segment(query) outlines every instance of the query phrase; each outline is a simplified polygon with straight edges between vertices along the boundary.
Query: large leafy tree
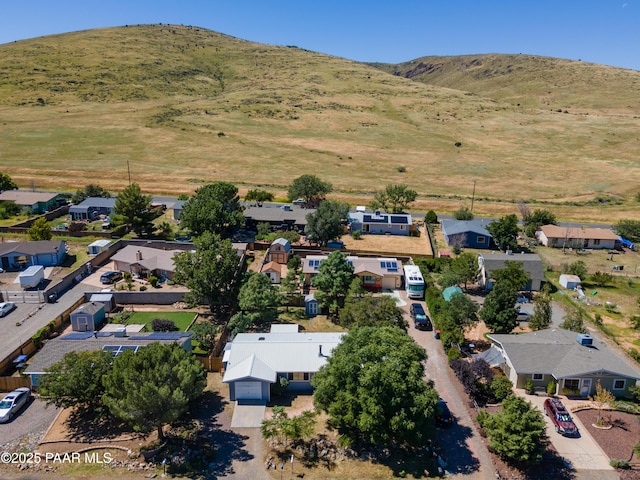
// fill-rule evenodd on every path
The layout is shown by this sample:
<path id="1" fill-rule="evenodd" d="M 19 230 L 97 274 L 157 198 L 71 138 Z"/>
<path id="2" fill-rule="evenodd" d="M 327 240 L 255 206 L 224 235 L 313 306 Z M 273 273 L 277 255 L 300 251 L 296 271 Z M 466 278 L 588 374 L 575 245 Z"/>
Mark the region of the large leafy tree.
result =
<path id="1" fill-rule="evenodd" d="M 505 261 L 505 268 L 495 270 L 491 274 L 491 278 L 497 282 L 495 283 L 507 283 L 517 290 L 521 290 L 525 288 L 530 279 L 530 274 L 524 270 L 522 262 L 514 261 Z"/>
<path id="2" fill-rule="evenodd" d="M 163 425 L 175 421 L 188 411 L 190 403 L 201 396 L 206 385 L 206 373 L 201 363 L 192 355 L 176 344 L 168 345 L 154 343 L 135 352 L 129 351 L 123 352 L 114 359 L 113 367 L 103 378 L 105 390 L 103 401 L 113 415 L 125 421 L 137 431 L 149 432 L 156 428 L 160 440 L 164 439 Z"/>
<path id="3" fill-rule="evenodd" d="M 408 186 L 403 184 L 391 184 L 386 186 L 385 190 L 376 192 L 373 200 L 370 205 L 372 209 L 381 209 L 391 213 L 400 213 L 404 212 L 408 205 L 417 199 L 417 192 L 408 188 Z"/>
<path id="4" fill-rule="evenodd" d="M 78 189 L 71 199 L 72 203 L 79 204 L 87 198 L 93 197 L 97 197 L 110 198 L 111 194 L 106 190 L 102 187 L 96 184 L 88 184 L 82 189 Z"/>
<path id="5" fill-rule="evenodd" d="M 362 296 L 348 297 L 345 302 L 345 306 L 340 312 L 340 323 L 343 327 L 350 328 L 357 326 L 395 326 L 406 330 L 406 322 L 401 311 L 396 305 L 395 298 L 387 295 L 379 297 L 368 296 Z"/>
<path id="6" fill-rule="evenodd" d="M 48 403 L 63 408 L 76 407 L 83 412 L 102 412 L 102 396 L 104 392 L 102 377 L 110 371 L 113 357 L 109 352 L 99 350 L 93 351 L 70 352 L 64 355 L 61 361 L 51 366 L 41 378 L 39 385 L 39 393 Z"/>
<path id="7" fill-rule="evenodd" d="M 316 206 L 325 198 L 327 194 L 331 192 L 333 188 L 331 183 L 320 180 L 317 176 L 310 174 L 305 174 L 295 179 L 289 187 L 288 190 L 288 198 L 292 201 L 301 197 L 310 206 Z"/>
<path id="8" fill-rule="evenodd" d="M 537 229 L 544 225 L 557 224 L 556 216 L 551 211 L 544 209 L 536 209 L 531 213 L 523 215 L 523 221 L 525 228 L 525 234 L 529 237 L 535 237 L 535 233 Z"/>
<path id="9" fill-rule="evenodd" d="M 352 330 L 342 338 L 341 342 L 333 351 L 326 365 L 313 377 L 312 382 L 315 387 L 314 405 L 329 414 L 331 423 L 345 440 L 352 442 L 360 441 L 385 446 L 397 445 L 419 447 L 426 444 L 433 431 L 435 413 L 434 407 L 439 395 L 424 379 L 424 362 L 426 354 L 423 348 L 416 344 L 410 336 L 399 327 L 359 327 Z"/>
<path id="10" fill-rule="evenodd" d="M 36 219 L 32 225 L 28 230 L 28 235 L 30 240 L 33 241 L 50 240 L 52 237 L 51 226 L 45 217 L 41 217 Z"/>
<path id="11" fill-rule="evenodd" d="M 154 229 L 153 220 L 157 217 L 158 213 L 153 210 L 151 206 L 152 199 L 151 195 L 142 194 L 140 187 L 137 183 L 132 183 L 117 195 L 115 204 L 114 213 L 122 219 L 124 223 L 130 227 L 140 237 L 143 232 L 152 233 Z"/>
<path id="12" fill-rule="evenodd" d="M 218 326 L 208 321 L 202 321 L 192 325 L 189 331 L 192 335 L 192 340 L 197 341 L 201 349 L 207 352 L 211 351 L 215 345 L 216 339 L 219 332 Z"/>
<path id="13" fill-rule="evenodd" d="M 507 282 L 497 282 L 492 291 L 488 294 L 480 311 L 480 317 L 491 331 L 497 333 L 510 333 L 517 325 L 517 312 L 514 307 L 516 303 L 517 291 L 515 287 Z"/>
<path id="14" fill-rule="evenodd" d="M 444 303 L 443 315 L 447 321 L 461 328 L 472 327 L 478 322 L 478 305 L 466 295 L 461 293 L 457 293 L 452 296 L 449 301 Z"/>
<path id="15" fill-rule="evenodd" d="M 630 220 L 621 220 L 614 225 L 614 229 L 617 234 L 635 243 L 640 243 L 640 220 Z"/>
<path id="16" fill-rule="evenodd" d="M 533 330 L 542 330 L 550 326 L 552 314 L 552 299 L 548 287 L 545 286 L 536 296 L 534 299 L 534 312 L 529 321 L 529 327 Z"/>
<path id="17" fill-rule="evenodd" d="M 240 203 L 237 186 L 226 182 L 215 182 L 201 187 L 195 191 L 195 195 L 184 204 L 180 218 L 181 226 L 185 227 L 195 236 L 199 236 L 206 232 L 221 234 L 235 229 L 244 225 L 243 207 Z"/>
<path id="18" fill-rule="evenodd" d="M 479 264 L 477 255 L 468 252 L 464 252 L 456 257 L 451 263 L 450 267 L 458 279 L 458 283 L 462 283 L 466 291 L 468 283 L 476 283 L 479 272 Z"/>
<path id="19" fill-rule="evenodd" d="M 312 283 L 317 289 L 315 296 L 321 306 L 325 308 L 334 308 L 338 312 L 340 307 L 344 305 L 345 298 L 353 278 L 353 265 L 347 261 L 347 256 L 339 251 L 335 251 L 328 255 L 327 259 L 323 260 L 318 267 L 318 274 L 312 278 Z"/>
<path id="20" fill-rule="evenodd" d="M 267 191 L 259 189 L 253 189 L 249 190 L 245 196 L 245 201 L 250 202 L 255 201 L 258 207 L 262 207 L 264 202 L 274 201 L 274 195 Z"/>
<path id="21" fill-rule="evenodd" d="M 501 250 L 514 250 L 517 246 L 517 237 L 519 232 L 518 219 L 517 215 L 511 214 L 503 217 L 488 224 L 486 228 L 492 236 L 496 245 L 498 245 Z"/>
<path id="22" fill-rule="evenodd" d="M 182 252 L 174 257 L 175 281 L 186 286 L 190 289 L 185 295 L 185 301 L 193 305 L 205 302 L 212 312 L 219 311 L 230 304 L 234 300 L 237 289 L 235 280 L 239 267 L 239 258 L 229 239 L 222 240 L 218 235 L 206 233 L 194 240 L 195 250 Z"/>
<path id="23" fill-rule="evenodd" d="M 11 178 L 10 176 L 2 172 L 0 172 L 0 192 L 8 190 L 14 190 L 19 188 Z"/>
<path id="24" fill-rule="evenodd" d="M 347 203 L 330 200 L 325 200 L 319 206 L 315 212 L 306 216 L 307 224 L 305 231 L 307 237 L 323 246 L 329 241 L 340 237 L 343 233 L 343 225 L 348 215 L 349 207 Z"/>
<path id="25" fill-rule="evenodd" d="M 545 431 L 545 423 L 540 411 L 523 399 L 514 395 L 510 395 L 502 403 L 502 411 L 494 414 L 490 414 L 483 410 L 476 418 L 488 436 L 490 448 L 505 460 L 522 464 L 536 464 L 541 461 L 547 442 Z"/>
<path id="26" fill-rule="evenodd" d="M 240 309 L 249 314 L 259 314 L 263 321 L 269 322 L 275 319 L 277 315 L 277 308 L 282 302 L 282 297 L 279 291 L 278 287 L 274 286 L 267 275 L 254 272 L 249 274 L 246 280 L 241 287 L 239 292 L 238 299 Z"/>

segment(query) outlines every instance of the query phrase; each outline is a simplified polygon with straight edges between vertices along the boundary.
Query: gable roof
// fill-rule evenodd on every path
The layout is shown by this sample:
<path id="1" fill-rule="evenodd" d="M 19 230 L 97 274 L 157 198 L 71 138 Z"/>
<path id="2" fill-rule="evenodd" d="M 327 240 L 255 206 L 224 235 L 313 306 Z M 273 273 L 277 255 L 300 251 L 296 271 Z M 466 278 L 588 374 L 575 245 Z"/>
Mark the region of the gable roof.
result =
<path id="1" fill-rule="evenodd" d="M 544 271 L 542 261 L 537 254 L 526 254 L 528 253 L 514 254 L 498 253 L 492 252 L 491 254 L 479 254 L 479 264 L 481 268 L 483 267 L 488 277 L 490 277 L 492 272 L 499 269 L 505 268 L 507 261 L 512 262 L 521 262 L 524 270 L 529 273 L 532 280 L 544 280 Z"/>
<path id="2" fill-rule="evenodd" d="M 70 314 L 72 315 L 76 315 L 81 313 L 85 313 L 90 315 L 94 315 L 105 308 L 105 304 L 91 301 L 81 305 Z"/>
<path id="3" fill-rule="evenodd" d="M 228 382 L 250 378 L 271 382 L 275 382 L 276 378 L 277 372 L 259 359 L 255 354 L 251 354 L 243 360 L 225 371 L 223 382 Z"/>
<path id="4" fill-rule="evenodd" d="M 354 274 L 367 273 L 371 273 L 380 277 L 387 276 L 398 276 L 403 275 L 403 265 L 401 261 L 391 257 L 369 257 L 347 256 L 347 261 L 351 263 L 354 268 Z M 319 264 L 327 258 L 327 255 L 309 255 L 302 260 L 302 270 L 303 274 L 310 273 L 308 274 L 318 273 Z"/>
<path id="5" fill-rule="evenodd" d="M 40 241 L 10 242 L 0 243 L 0 256 L 4 256 L 10 254 L 38 255 L 45 254 L 57 253 L 65 250 L 65 242 L 60 240 L 57 241 L 53 240 L 44 240 Z"/>
<path id="6" fill-rule="evenodd" d="M 106 208 L 111 209 L 115 208 L 116 198 L 112 197 L 88 197 L 80 203 L 69 208 L 71 212 L 75 209 L 81 211 L 87 211 L 85 210 L 92 207 L 97 208 Z"/>
<path id="7" fill-rule="evenodd" d="M 170 272 L 174 271 L 174 262 L 173 257 L 177 254 L 185 250 L 165 250 L 141 246 L 127 245 L 111 257 L 111 260 L 131 264 L 137 264 L 149 270 L 155 270 L 157 269 Z"/>
<path id="8" fill-rule="evenodd" d="M 350 222 L 365 224 L 377 224 L 400 225 L 412 225 L 412 219 L 411 214 L 404 213 L 394 214 L 378 211 L 362 211 L 358 210 L 354 212 L 349 212 L 348 217 Z"/>
<path id="9" fill-rule="evenodd" d="M 19 190 L 8 190 L 0 193 L 0 201 L 11 201 L 19 205 L 27 205 L 31 206 L 37 203 L 42 202 L 46 203 L 56 199 L 59 195 L 58 193 L 50 192 L 38 192 Z"/>
<path id="10" fill-rule="evenodd" d="M 612 240 L 618 240 L 618 237 L 612 230 L 603 228 L 591 228 L 569 227 L 564 227 L 556 225 L 545 225 L 539 228 L 547 238 L 587 239 Z"/>
<path id="11" fill-rule="evenodd" d="M 271 261 L 263 265 L 261 272 L 263 273 L 271 271 L 276 272 L 280 275 L 282 270 L 282 265 L 276 262 Z"/>
<path id="12" fill-rule="evenodd" d="M 471 232 L 491 238 L 493 237 L 485 227 L 491 222 L 487 222 L 483 219 L 477 219 L 465 221 L 466 220 L 449 220 L 443 219 L 441 222 L 441 228 L 443 233 L 448 236 L 461 234 Z"/>
<path id="13" fill-rule="evenodd" d="M 487 337 L 497 344 L 511 363 L 518 374 L 540 373 L 551 374 L 557 379 L 605 372 L 626 377 L 640 379 L 640 370 L 610 348 L 604 343 L 594 338 L 592 346 L 583 346 L 576 341 L 576 332 L 557 328 L 515 335 L 511 334 L 491 334 Z"/>
<path id="14" fill-rule="evenodd" d="M 266 206 L 261 207 L 245 206 L 243 215 L 247 219 L 259 222 L 266 222 L 279 223 L 292 222 L 298 225 L 306 225 L 307 223 L 306 216 L 315 212 L 315 209 L 304 209 L 294 205 L 287 210 L 273 206 Z"/>
<path id="15" fill-rule="evenodd" d="M 284 238 L 280 237 L 272 242 L 270 247 L 271 247 L 275 245 L 279 245 L 283 247 L 286 252 L 288 252 L 291 250 L 291 246 L 289 241 Z"/>

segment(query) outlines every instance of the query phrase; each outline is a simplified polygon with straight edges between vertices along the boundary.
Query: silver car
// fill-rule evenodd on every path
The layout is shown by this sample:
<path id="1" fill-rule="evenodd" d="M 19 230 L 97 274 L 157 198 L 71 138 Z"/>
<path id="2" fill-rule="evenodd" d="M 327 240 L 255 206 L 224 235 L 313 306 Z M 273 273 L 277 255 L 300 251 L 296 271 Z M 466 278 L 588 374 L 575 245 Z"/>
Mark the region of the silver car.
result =
<path id="1" fill-rule="evenodd" d="M 31 390 L 25 387 L 21 387 L 6 395 L 0 402 L 0 423 L 5 423 L 10 421 L 31 399 Z"/>
<path id="2" fill-rule="evenodd" d="M 14 302 L 3 302 L 1 303 L 0 304 L 0 317 L 3 317 L 9 314 L 12 310 L 16 308 L 16 306 Z"/>

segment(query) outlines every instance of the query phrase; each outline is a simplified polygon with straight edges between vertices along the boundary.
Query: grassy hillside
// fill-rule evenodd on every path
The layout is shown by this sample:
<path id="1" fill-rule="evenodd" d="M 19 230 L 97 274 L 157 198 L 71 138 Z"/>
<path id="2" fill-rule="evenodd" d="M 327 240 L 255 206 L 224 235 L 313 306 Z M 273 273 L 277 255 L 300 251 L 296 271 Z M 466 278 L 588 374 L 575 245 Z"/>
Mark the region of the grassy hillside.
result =
<path id="1" fill-rule="evenodd" d="M 544 108 L 534 101 L 525 101 L 527 88 L 543 91 L 531 75 L 512 79 L 513 95 L 489 82 L 475 93 L 461 83 L 448 85 L 455 89 L 419 82 L 367 65 L 286 46 L 276 47 L 247 42 L 195 27 L 151 25 L 93 30 L 46 37 L 0 45 L 0 170 L 8 173 L 23 187 L 74 189 L 96 181 L 115 193 L 127 184 L 127 161 L 133 178 L 148 192 L 175 194 L 189 193 L 206 181 L 227 180 L 244 190 L 260 186 L 281 196 L 293 178 L 311 172 L 334 184 L 336 196 L 355 203 L 367 203 L 373 192 L 389 183 L 406 183 L 421 193 L 416 208 L 450 211 L 469 203 L 476 180 L 476 213 L 515 213 L 515 202 L 522 199 L 554 210 L 561 218 L 606 219 L 630 216 L 638 204 L 632 200 L 640 185 L 640 111 L 636 72 L 621 71 L 609 104 L 598 105 L 611 84 L 604 82 L 601 90 L 575 88 L 576 98 L 593 98 L 579 110 L 564 101 Z M 611 69 L 567 61 L 572 77 L 588 76 L 595 68 L 607 73 Z M 619 100 L 627 92 L 627 106 Z"/>

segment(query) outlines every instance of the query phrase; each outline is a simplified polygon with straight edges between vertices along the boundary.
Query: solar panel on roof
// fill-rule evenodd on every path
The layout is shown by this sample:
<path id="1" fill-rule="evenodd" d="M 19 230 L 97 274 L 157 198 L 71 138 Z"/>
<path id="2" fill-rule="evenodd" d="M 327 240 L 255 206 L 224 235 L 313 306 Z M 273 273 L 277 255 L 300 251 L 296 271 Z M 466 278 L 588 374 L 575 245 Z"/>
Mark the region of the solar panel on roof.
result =
<path id="1" fill-rule="evenodd" d="M 74 332 L 76 333 L 71 333 L 62 337 L 61 338 L 61 339 L 66 340 L 84 340 L 89 338 L 93 336 L 93 332 Z"/>
<path id="2" fill-rule="evenodd" d="M 395 224 L 402 224 L 407 223 L 407 218 L 404 216 L 398 216 L 392 215 L 390 218 L 390 223 Z"/>

